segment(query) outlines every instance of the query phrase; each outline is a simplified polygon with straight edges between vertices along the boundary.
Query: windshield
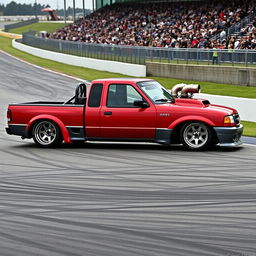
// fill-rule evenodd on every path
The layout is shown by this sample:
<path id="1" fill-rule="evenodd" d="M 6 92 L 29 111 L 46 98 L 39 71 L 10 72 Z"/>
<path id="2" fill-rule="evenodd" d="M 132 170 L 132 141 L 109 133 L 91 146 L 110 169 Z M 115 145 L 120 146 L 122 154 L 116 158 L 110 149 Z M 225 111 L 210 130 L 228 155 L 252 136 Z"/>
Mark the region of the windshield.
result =
<path id="1" fill-rule="evenodd" d="M 149 98 L 156 103 L 161 103 L 172 102 L 172 97 L 171 95 L 162 85 L 155 81 L 143 81 L 145 82 L 141 82 L 137 83 L 138 85 Z"/>

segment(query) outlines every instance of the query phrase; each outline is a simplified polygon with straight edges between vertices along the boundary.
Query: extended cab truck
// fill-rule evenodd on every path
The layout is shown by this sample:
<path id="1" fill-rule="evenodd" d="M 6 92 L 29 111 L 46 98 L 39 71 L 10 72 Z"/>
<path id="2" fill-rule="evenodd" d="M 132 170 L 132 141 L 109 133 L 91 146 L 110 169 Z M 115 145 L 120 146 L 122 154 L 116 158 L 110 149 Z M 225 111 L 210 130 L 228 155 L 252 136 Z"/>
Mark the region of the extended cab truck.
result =
<path id="1" fill-rule="evenodd" d="M 206 100 L 192 98 L 193 92 L 198 92 L 199 88 L 180 85 L 176 86 L 171 93 L 154 80 L 144 79 L 117 78 L 95 80 L 91 82 L 89 93 L 86 98 L 86 84 L 81 84 L 77 87 L 75 96 L 66 102 L 35 102 L 19 104 L 10 104 L 7 112 L 8 124 L 7 133 L 21 136 L 23 138 L 33 138 L 35 143 L 43 147 L 56 146 L 64 140 L 67 144 L 78 141 L 141 141 L 154 142 L 168 145 L 182 143 L 186 148 L 196 150 L 205 149 L 214 144 L 222 146 L 236 146 L 241 145 L 240 139 L 243 128 L 240 123 L 239 116 L 236 110 L 226 107 L 211 104 Z"/>

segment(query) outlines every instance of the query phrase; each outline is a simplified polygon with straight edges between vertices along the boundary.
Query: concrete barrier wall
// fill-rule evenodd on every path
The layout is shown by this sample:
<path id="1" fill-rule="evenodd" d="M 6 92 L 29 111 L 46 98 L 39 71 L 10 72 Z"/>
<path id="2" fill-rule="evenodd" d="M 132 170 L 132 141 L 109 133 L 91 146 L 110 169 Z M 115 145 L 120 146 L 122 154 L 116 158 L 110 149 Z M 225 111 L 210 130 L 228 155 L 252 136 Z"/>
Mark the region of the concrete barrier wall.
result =
<path id="1" fill-rule="evenodd" d="M 240 114 L 241 120 L 248 121 L 256 122 L 256 99 L 241 98 L 237 97 L 222 96 L 205 94 L 199 93 L 201 94 L 195 94 L 194 97 L 196 98 L 200 98 L 207 99 L 213 104 L 221 105 L 230 107 L 235 109 L 238 110 L 239 114 Z"/>
<path id="2" fill-rule="evenodd" d="M 147 71 L 147 75 L 150 76 L 168 77 L 173 78 L 188 80 L 202 81 L 219 83 L 239 85 L 248 86 L 256 86 L 256 68 L 236 67 L 215 66 L 199 65 L 191 65 L 162 63 L 148 62 L 146 64 Z"/>
<path id="3" fill-rule="evenodd" d="M 11 29 L 17 28 L 28 25 L 35 23 L 36 23 L 40 20 L 37 18 L 33 18 L 35 19 L 31 19 L 23 21 L 20 22 L 7 25 L 4 26 L 4 31 L 7 32 Z"/>
<path id="4" fill-rule="evenodd" d="M 142 77 L 146 77 L 146 66 L 144 65 L 131 64 L 119 62 L 94 59 L 76 56 L 65 54 L 55 52 L 41 49 L 25 45 L 14 40 L 12 42 L 13 47 L 20 50 L 39 57 L 48 59 L 66 64 L 83 67 L 104 71 L 118 73 L 130 76 Z"/>

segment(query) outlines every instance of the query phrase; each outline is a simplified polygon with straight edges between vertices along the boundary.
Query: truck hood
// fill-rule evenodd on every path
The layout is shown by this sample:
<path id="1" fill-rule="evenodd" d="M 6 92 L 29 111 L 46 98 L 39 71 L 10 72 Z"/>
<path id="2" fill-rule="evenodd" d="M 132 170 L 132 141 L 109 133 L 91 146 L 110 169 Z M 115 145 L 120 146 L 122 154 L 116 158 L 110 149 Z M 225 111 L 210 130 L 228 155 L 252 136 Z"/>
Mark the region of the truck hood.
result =
<path id="1" fill-rule="evenodd" d="M 216 112 L 220 112 L 226 115 L 236 114 L 237 112 L 238 111 L 234 109 L 229 107 L 218 105 L 211 104 L 208 100 L 204 99 L 200 99 L 180 98 L 176 98 L 175 100 L 175 104 L 174 102 L 173 105 L 182 107 L 186 107 L 194 109 L 196 108 L 197 109 L 207 108 L 207 110 L 212 110 Z"/>

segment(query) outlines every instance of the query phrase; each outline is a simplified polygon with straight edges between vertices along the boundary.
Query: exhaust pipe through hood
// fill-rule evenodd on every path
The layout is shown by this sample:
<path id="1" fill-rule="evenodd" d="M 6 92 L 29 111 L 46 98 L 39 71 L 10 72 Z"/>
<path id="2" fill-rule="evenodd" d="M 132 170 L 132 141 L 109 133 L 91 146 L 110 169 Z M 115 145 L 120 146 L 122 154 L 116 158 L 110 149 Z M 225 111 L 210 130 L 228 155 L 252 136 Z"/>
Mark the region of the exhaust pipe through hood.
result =
<path id="1" fill-rule="evenodd" d="M 176 98 L 192 98 L 194 93 L 200 93 L 200 85 L 198 84 L 185 84 L 181 83 L 183 84 L 178 84 L 173 87 L 171 91 L 172 96 Z"/>

